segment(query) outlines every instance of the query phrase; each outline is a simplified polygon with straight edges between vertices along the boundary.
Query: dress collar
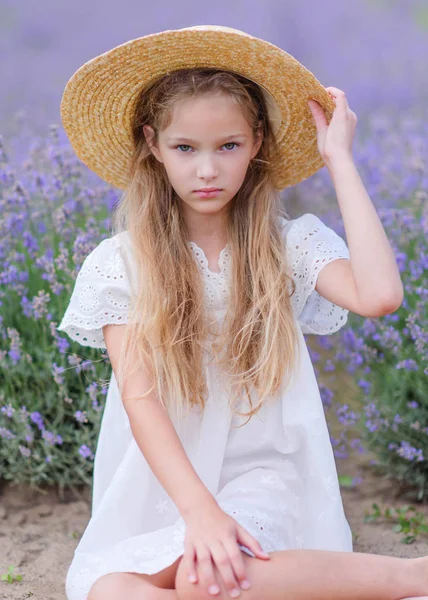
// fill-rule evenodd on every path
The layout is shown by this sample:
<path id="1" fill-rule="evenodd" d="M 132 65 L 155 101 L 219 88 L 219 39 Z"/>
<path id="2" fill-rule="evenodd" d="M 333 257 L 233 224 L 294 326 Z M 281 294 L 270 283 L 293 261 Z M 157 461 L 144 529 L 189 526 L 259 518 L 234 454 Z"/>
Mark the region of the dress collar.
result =
<path id="1" fill-rule="evenodd" d="M 201 270 L 205 275 L 209 275 L 211 277 L 225 277 L 228 273 L 228 268 L 230 264 L 230 260 L 229 243 L 221 250 L 219 256 L 218 265 L 220 270 L 219 272 L 215 272 L 209 269 L 208 264 L 208 260 L 203 250 L 193 241 L 189 241 L 188 243 L 196 258 L 199 266 Z"/>

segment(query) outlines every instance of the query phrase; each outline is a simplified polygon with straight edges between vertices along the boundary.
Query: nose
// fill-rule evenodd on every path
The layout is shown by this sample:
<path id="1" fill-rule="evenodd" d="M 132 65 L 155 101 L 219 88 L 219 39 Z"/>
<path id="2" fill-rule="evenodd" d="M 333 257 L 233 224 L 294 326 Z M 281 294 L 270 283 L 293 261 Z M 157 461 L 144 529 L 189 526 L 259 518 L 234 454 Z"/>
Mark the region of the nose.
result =
<path id="1" fill-rule="evenodd" d="M 208 154 L 204 155 L 201 155 L 197 168 L 197 177 L 204 180 L 210 180 L 218 176 L 218 169 L 216 163 L 215 158 Z"/>

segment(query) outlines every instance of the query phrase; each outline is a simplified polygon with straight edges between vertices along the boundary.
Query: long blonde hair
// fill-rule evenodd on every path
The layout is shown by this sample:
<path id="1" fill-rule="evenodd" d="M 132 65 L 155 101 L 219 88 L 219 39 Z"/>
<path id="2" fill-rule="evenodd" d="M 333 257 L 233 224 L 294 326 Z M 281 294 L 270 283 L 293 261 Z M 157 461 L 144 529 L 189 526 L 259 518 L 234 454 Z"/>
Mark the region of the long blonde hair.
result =
<path id="1" fill-rule="evenodd" d="M 233 412 L 251 418 L 268 398 L 273 398 L 285 382 L 289 384 L 300 356 L 300 347 L 290 298 L 296 284 L 290 275 L 279 217 L 284 216 L 279 193 L 272 184 L 271 168 L 276 152 L 275 138 L 268 119 L 266 104 L 259 85 L 238 74 L 211 68 L 180 69 L 164 76 L 139 94 L 135 107 L 132 128 L 134 148 L 129 171 L 129 184 L 113 211 L 112 220 L 113 234 L 128 231 L 138 276 L 126 333 L 118 368 L 118 386 L 122 393 L 125 379 L 136 369 L 143 367 L 153 379 L 153 386 L 135 399 L 145 398 L 157 386 L 157 396 L 166 410 L 189 408 L 197 404 L 204 409 L 207 392 L 203 362 L 207 334 L 214 341 L 209 349 L 222 370 L 222 377 L 229 378 L 235 393 L 229 404 Z M 188 244 L 189 238 L 176 193 L 169 181 L 163 165 L 151 152 L 143 132 L 144 123 L 153 126 L 156 141 L 160 132 L 170 124 L 174 102 L 212 92 L 228 94 L 240 107 L 255 135 L 261 127 L 263 140 L 257 156 L 250 161 L 243 184 L 231 202 L 227 230 L 231 257 L 230 296 L 222 330 L 214 329 L 205 308 L 203 283 L 197 263 Z M 234 404 L 245 388 L 250 410 L 244 413 L 238 412 Z M 258 395 L 258 401 L 254 408 L 249 391 L 252 386 Z M 139 358 L 131 370 L 130 354 Z"/>

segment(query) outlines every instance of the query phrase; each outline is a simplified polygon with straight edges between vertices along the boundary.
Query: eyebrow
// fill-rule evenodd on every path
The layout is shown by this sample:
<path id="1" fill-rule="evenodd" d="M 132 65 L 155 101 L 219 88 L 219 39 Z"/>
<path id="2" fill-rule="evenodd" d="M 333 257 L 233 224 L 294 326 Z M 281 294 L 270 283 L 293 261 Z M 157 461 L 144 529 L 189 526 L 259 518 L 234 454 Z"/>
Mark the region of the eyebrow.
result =
<path id="1" fill-rule="evenodd" d="M 171 137 L 166 139 L 168 140 L 166 141 L 176 143 L 180 142 L 189 143 L 195 143 L 196 141 L 189 138 L 183 137 Z M 236 134 L 231 134 L 220 139 L 216 141 L 219 142 L 232 138 L 247 138 L 247 135 L 243 133 L 234 133 Z"/>

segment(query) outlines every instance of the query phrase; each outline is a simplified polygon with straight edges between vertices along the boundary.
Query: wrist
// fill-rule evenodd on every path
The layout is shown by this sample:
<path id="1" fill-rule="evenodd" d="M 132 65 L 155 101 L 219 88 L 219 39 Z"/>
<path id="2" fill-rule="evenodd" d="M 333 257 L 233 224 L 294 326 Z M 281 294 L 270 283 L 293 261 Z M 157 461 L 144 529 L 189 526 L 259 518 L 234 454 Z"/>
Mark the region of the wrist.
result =
<path id="1" fill-rule="evenodd" d="M 342 172 L 347 169 L 355 169 L 356 165 L 354 160 L 352 156 L 344 155 L 324 162 L 329 172 L 332 179 L 334 180 L 338 173 Z"/>
<path id="2" fill-rule="evenodd" d="M 353 155 L 343 154 L 333 158 L 325 159 L 324 162 L 328 170 L 333 173 L 339 169 L 348 166 L 355 166 L 355 163 Z"/>
<path id="3" fill-rule="evenodd" d="M 192 515 L 202 509 L 205 510 L 211 506 L 218 507 L 218 504 L 214 496 L 209 492 L 207 488 L 205 488 L 195 493 L 189 494 L 188 497 L 189 499 L 178 509 L 184 521 Z"/>

